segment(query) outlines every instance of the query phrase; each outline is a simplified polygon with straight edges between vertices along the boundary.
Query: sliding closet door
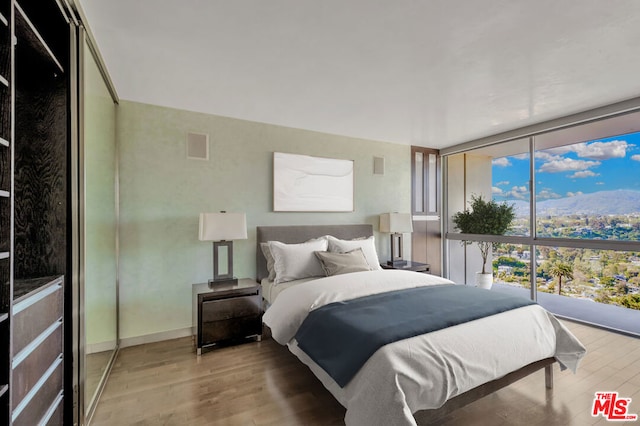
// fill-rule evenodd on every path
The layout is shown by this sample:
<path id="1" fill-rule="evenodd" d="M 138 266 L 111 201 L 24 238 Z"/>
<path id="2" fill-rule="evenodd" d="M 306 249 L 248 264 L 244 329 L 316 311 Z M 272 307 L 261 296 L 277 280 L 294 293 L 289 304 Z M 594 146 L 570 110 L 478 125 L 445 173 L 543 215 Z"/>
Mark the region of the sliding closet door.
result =
<path id="1" fill-rule="evenodd" d="M 95 52 L 87 37 L 81 31 L 80 52 L 80 175 L 81 245 L 80 264 L 82 280 L 81 304 L 84 303 L 84 320 L 81 324 L 81 338 L 84 348 L 84 366 L 79 374 L 84 381 L 83 402 L 84 424 L 90 419 L 118 348 L 118 309 L 117 286 L 118 257 L 117 244 L 117 147 L 115 133 L 115 114 L 116 104 L 96 58 Z"/>

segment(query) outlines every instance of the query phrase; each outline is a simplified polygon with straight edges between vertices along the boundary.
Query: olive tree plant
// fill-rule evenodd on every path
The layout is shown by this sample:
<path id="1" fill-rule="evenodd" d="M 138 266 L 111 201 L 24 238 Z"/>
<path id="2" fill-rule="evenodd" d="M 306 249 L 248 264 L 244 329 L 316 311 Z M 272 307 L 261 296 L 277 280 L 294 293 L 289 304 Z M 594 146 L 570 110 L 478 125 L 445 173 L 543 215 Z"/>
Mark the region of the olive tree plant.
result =
<path id="1" fill-rule="evenodd" d="M 481 196 L 471 195 L 470 208 L 453 215 L 452 220 L 456 229 L 465 234 L 479 234 L 502 235 L 506 233 L 515 217 L 515 211 L 514 206 L 506 203 L 499 203 L 493 200 L 486 200 Z M 476 241 L 480 250 L 483 263 L 481 274 L 486 274 L 486 265 L 489 252 L 497 243 L 482 241 Z M 475 241 L 465 241 L 462 244 L 470 244 Z"/>

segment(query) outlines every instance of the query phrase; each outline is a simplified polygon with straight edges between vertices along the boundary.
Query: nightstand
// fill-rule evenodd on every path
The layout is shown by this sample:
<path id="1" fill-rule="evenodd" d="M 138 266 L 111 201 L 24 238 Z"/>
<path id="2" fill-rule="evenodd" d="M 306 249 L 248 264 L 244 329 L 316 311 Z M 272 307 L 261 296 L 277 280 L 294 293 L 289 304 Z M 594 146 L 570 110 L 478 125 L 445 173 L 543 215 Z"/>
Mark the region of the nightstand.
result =
<path id="1" fill-rule="evenodd" d="M 262 302 L 261 285 L 250 279 L 239 279 L 237 283 L 211 286 L 207 283 L 192 284 L 193 304 L 193 325 L 195 329 L 195 335 L 197 354 L 201 355 L 203 349 L 211 348 L 224 343 L 245 341 L 250 337 L 255 337 L 260 341 L 262 334 Z"/>
<path id="2" fill-rule="evenodd" d="M 381 264 L 382 269 L 398 269 L 407 270 L 426 273 L 430 273 L 430 265 L 428 264 L 412 261 L 406 261 L 406 265 L 400 266 L 394 266 L 386 264 Z"/>

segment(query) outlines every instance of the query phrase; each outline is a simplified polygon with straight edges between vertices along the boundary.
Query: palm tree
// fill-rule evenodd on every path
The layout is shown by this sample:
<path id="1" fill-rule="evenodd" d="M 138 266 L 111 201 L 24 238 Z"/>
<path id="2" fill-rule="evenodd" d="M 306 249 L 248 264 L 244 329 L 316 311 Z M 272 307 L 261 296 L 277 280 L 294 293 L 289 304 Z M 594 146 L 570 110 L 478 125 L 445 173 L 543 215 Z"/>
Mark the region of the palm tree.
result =
<path id="1" fill-rule="evenodd" d="M 571 265 L 562 262 L 558 262 L 553 265 L 549 271 L 549 274 L 553 276 L 558 278 L 558 294 L 561 295 L 562 287 L 562 277 L 566 278 L 569 280 L 573 279 L 573 269 Z"/>

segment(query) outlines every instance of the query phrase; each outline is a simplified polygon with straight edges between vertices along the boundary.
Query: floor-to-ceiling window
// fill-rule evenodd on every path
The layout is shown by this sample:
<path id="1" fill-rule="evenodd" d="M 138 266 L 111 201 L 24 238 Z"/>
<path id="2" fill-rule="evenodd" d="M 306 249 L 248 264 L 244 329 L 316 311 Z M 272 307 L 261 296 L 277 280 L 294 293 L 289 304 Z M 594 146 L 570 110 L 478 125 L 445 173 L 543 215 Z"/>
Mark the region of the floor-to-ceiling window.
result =
<path id="1" fill-rule="evenodd" d="M 496 242 L 492 255 L 494 285 L 499 289 L 524 289 L 534 298 L 547 300 L 554 295 L 554 303 L 564 302 L 567 298 L 591 306 L 604 305 L 634 312 L 636 324 L 640 322 L 640 114 L 636 112 L 501 142 L 466 150 L 445 156 L 448 218 L 467 206 L 472 196 L 481 195 L 513 206 L 516 214 L 512 227 L 504 236 L 489 236 L 484 239 Z M 458 247 L 464 236 L 457 233 L 449 221 L 448 226 L 448 275 L 456 281 L 472 284 L 478 256 L 472 246 Z M 605 315 L 615 315 L 618 311 L 607 310 Z M 572 305 L 575 312 L 586 306 Z M 603 316 L 596 313 L 589 320 Z M 465 265 L 464 272 L 457 265 Z"/>

